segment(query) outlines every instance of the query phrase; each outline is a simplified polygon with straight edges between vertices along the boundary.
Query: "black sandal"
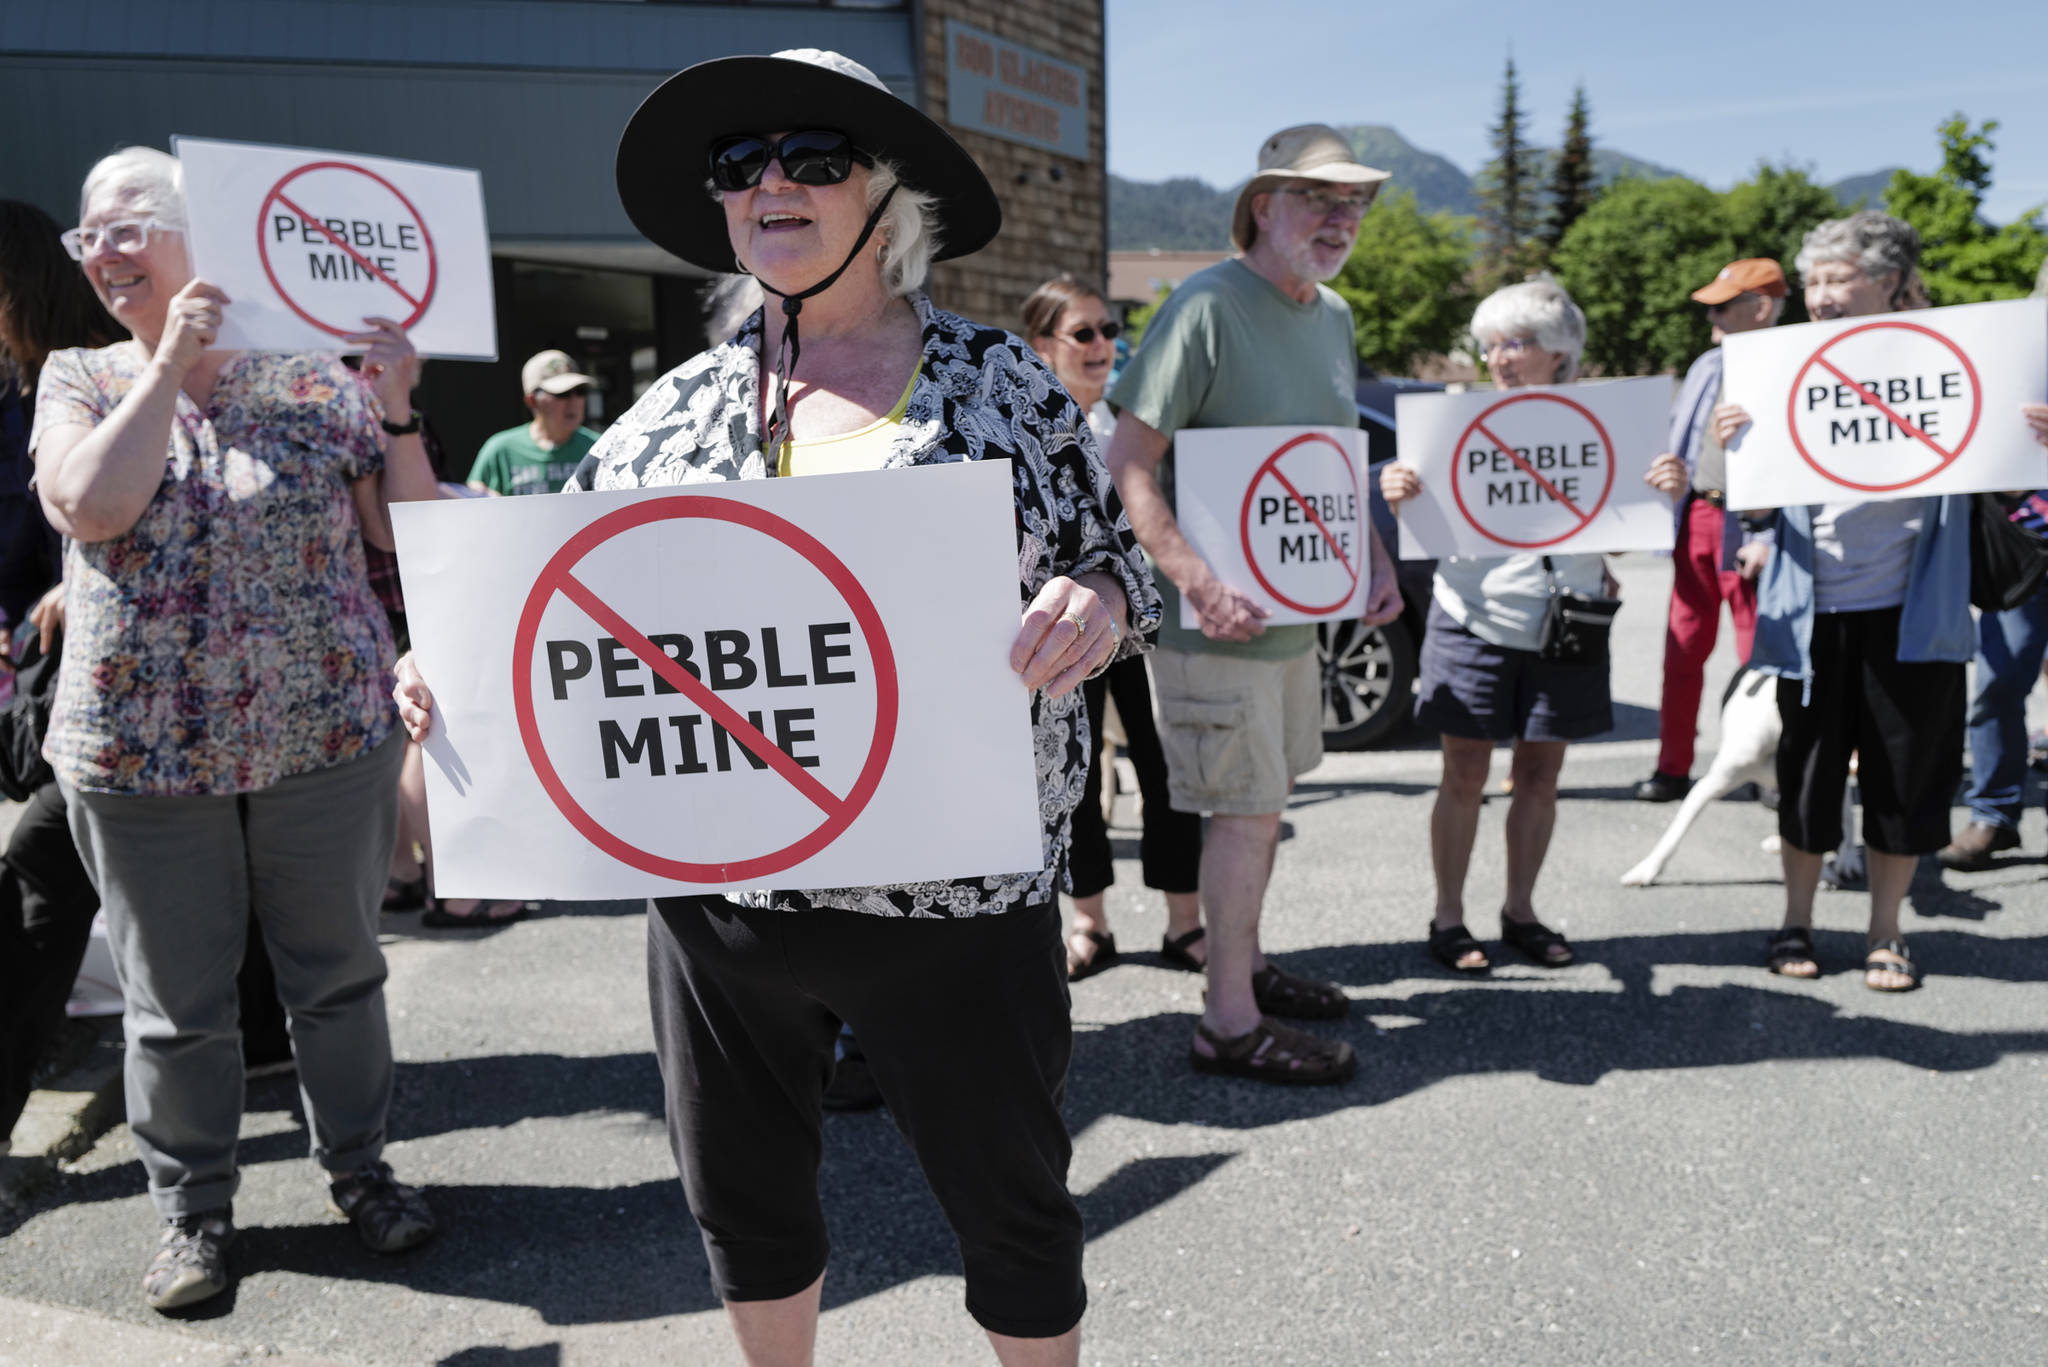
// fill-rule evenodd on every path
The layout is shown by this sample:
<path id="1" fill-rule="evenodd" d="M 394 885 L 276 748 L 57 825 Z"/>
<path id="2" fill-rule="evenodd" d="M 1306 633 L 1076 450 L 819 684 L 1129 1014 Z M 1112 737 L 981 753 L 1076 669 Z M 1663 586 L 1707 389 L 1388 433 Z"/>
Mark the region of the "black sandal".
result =
<path id="1" fill-rule="evenodd" d="M 1255 1001 L 1263 1015 L 1296 1019 L 1329 1020 L 1342 1018 L 1349 1013 L 1350 1000 L 1336 985 L 1309 979 L 1289 973 L 1270 963 L 1253 975 L 1251 981 Z"/>
<path id="2" fill-rule="evenodd" d="M 1781 929 L 1769 937 L 1766 944 L 1768 969 L 1773 974 L 1806 980 L 1819 977 L 1819 966 L 1809 928 L 1802 926 L 1788 926 Z M 1812 964 L 1814 971 L 1810 974 L 1797 974 L 1787 971 L 1796 964 Z"/>
<path id="3" fill-rule="evenodd" d="M 1119 961 L 1119 953 L 1112 933 L 1104 931 L 1076 930 L 1067 937 L 1067 980 L 1071 983 L 1082 981 L 1115 966 Z M 1075 937 L 1085 938 L 1096 946 L 1096 952 L 1087 960 L 1078 960 L 1074 954 L 1072 942 Z"/>
<path id="4" fill-rule="evenodd" d="M 1503 915 L 1501 923 L 1501 934 L 1504 944 L 1513 947 L 1539 966 L 1550 968 L 1561 968 L 1574 963 L 1576 955 L 1563 936 L 1534 920 L 1516 921 Z"/>
<path id="5" fill-rule="evenodd" d="M 410 882 L 393 876 L 387 876 L 387 886 L 380 905 L 380 911 L 389 914 L 398 914 L 424 909 L 428 904 L 426 876 L 423 872 Z"/>
<path id="6" fill-rule="evenodd" d="M 1870 947 L 1864 960 L 1865 986 L 1872 991 L 1893 993 L 1910 991 L 1920 986 L 1921 970 L 1912 960 L 1903 940 L 1895 938 Z M 1882 986 L 1871 982 L 1871 975 L 1877 971 L 1902 975 L 1909 980 L 1902 986 Z M 1895 955 L 1900 962 L 1895 962 L 1890 958 L 1879 958 L 1881 954 Z"/>
<path id="7" fill-rule="evenodd" d="M 1178 936 L 1167 936 L 1162 939 L 1160 957 L 1167 966 L 1178 970 L 1199 974 L 1206 973 L 1206 963 L 1189 953 L 1190 948 L 1205 938 L 1205 927 L 1198 925 L 1193 929 Z"/>
<path id="8" fill-rule="evenodd" d="M 1437 927 L 1432 923 L 1426 944 L 1427 952 L 1444 967 L 1458 973 L 1470 975 L 1483 975 L 1490 972 L 1491 963 L 1482 944 L 1473 937 L 1462 923 L 1447 927 Z M 1468 964 L 1462 961 L 1475 952 L 1480 956 L 1480 963 Z"/>

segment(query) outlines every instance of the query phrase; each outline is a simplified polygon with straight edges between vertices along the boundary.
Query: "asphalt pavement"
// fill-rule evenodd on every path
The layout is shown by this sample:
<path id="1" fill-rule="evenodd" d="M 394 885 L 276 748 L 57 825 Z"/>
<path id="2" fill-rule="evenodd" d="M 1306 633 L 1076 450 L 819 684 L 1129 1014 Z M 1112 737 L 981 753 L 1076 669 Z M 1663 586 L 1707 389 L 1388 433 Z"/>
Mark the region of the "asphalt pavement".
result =
<path id="1" fill-rule="evenodd" d="M 1862 897 L 1822 893 L 1817 983 L 1771 978 L 1759 958 L 1781 900 L 1770 813 L 1754 803 L 1716 803 L 1652 889 L 1618 886 L 1674 811 L 1628 799 L 1652 764 L 1668 562 L 1629 557 L 1616 642 L 1617 733 L 1572 749 L 1539 908 L 1577 944 L 1581 963 L 1557 973 L 1509 963 L 1485 981 L 1453 980 L 1421 952 L 1432 895 L 1426 835 L 1438 759 L 1424 736 L 1325 761 L 1295 793 L 1268 903 L 1265 943 L 1286 966 L 1343 983 L 1361 1069 L 1348 1087 L 1296 1091 L 1194 1076 L 1183 1061 L 1201 984 L 1156 962 L 1164 909 L 1136 884 L 1136 832 L 1122 803 L 1111 916 L 1129 962 L 1074 989 L 1076 1049 L 1067 1109 L 1076 1144 L 1072 1179 L 1089 1227 L 1086 1363 L 2032 1364 L 2048 1357 L 2048 886 L 2039 809 L 2025 818 L 2026 851 L 1979 875 L 1921 871 L 1905 921 L 1927 985 L 1909 996 L 1875 995 L 1861 986 Z M 630 905 L 582 905 L 489 933 L 420 931 L 414 917 L 388 918 L 389 1004 L 400 1061 L 390 1157 L 405 1178 L 428 1186 L 445 1234 L 415 1254 L 380 1260 L 329 1217 L 291 1080 L 252 1083 L 244 1132 L 237 1289 L 184 1321 L 153 1316 L 137 1295 L 154 1228 L 128 1132 L 117 1126 L 0 1225 L 0 1363 L 305 1362 L 538 1366 L 736 1362 L 666 1147 L 644 998 L 643 915 Z M 818 1360 L 830 1364 L 980 1364 L 992 1358 L 964 1312 L 952 1238 L 885 1113 L 832 1117 L 821 1181 L 835 1241 Z M 1470 925 L 1489 940 L 1502 877 L 1500 800 L 1489 802 L 1469 887 Z M 1729 668 L 1725 643 L 1708 682 L 1712 700 Z"/>

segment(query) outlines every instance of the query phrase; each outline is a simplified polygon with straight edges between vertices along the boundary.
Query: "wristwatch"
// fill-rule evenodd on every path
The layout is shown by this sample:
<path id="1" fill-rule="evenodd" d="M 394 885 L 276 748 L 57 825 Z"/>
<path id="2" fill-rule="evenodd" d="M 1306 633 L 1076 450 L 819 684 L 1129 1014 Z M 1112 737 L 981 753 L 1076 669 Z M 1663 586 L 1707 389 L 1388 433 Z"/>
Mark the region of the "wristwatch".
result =
<path id="1" fill-rule="evenodd" d="M 412 410 L 408 421 L 403 424 L 395 424 L 387 418 L 380 420 L 383 430 L 394 437 L 414 434 L 420 431 L 422 423 L 421 414 L 416 410 Z"/>

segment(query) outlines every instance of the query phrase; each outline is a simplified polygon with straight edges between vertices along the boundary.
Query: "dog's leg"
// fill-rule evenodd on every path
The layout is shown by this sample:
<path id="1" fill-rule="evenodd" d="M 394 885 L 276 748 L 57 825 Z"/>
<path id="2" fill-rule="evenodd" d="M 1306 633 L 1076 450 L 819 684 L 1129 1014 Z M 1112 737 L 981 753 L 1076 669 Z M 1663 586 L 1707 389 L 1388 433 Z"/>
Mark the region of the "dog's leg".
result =
<path id="1" fill-rule="evenodd" d="M 1689 828 L 1708 804 L 1747 782 L 1770 782 L 1781 727 L 1774 688 L 1754 675 L 1750 684 L 1732 689 L 1721 712 L 1722 743 L 1707 774 L 1693 788 L 1651 853 L 1620 877 L 1624 886 L 1647 886 L 1657 878 Z"/>
<path id="2" fill-rule="evenodd" d="M 1867 863 L 1855 822 L 1855 779 L 1853 773 L 1844 788 L 1842 818 L 1842 840 L 1837 850 L 1831 853 L 1823 866 L 1822 879 L 1830 888 L 1842 891 L 1861 891 L 1867 887 Z"/>

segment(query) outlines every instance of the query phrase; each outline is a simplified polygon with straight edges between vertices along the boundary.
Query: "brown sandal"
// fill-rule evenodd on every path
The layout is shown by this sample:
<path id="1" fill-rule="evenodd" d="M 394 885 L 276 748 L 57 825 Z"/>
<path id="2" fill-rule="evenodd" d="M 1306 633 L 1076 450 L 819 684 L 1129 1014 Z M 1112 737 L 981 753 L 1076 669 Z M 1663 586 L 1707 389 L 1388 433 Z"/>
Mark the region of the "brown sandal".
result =
<path id="1" fill-rule="evenodd" d="M 1350 1001 L 1340 988 L 1333 984 L 1310 979 L 1287 972 L 1269 963 L 1265 968 L 1254 974 L 1251 981 L 1256 1004 L 1263 1015 L 1295 1019 L 1322 1020 L 1341 1019 L 1349 1013 Z"/>
<path id="2" fill-rule="evenodd" d="M 1253 1030 L 1235 1038 L 1220 1037 L 1198 1020 L 1195 1031 L 1215 1052 L 1211 1057 L 1190 1046 L 1190 1063 L 1198 1073 L 1237 1077 L 1283 1085 L 1309 1086 L 1341 1083 L 1350 1080 L 1356 1071 L 1356 1055 L 1349 1043 L 1325 1040 L 1263 1017 Z"/>

